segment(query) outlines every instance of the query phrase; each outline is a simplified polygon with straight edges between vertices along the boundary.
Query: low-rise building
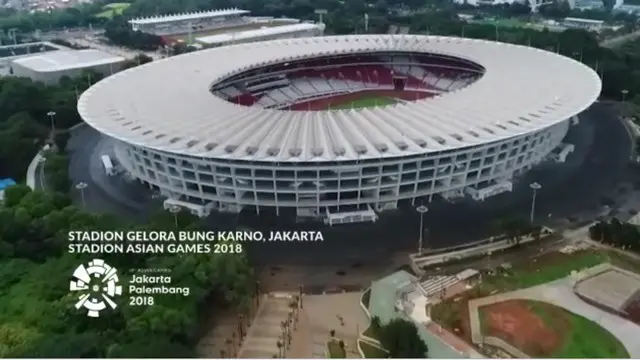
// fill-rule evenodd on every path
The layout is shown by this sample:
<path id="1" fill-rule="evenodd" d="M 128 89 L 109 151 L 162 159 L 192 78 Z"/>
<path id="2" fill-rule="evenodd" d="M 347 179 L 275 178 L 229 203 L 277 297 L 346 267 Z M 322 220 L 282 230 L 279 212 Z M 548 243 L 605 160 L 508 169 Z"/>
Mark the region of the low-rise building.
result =
<path id="1" fill-rule="evenodd" d="M 320 36 L 324 33 L 325 25 L 321 23 L 300 23 L 275 27 L 267 27 L 259 29 L 240 32 L 227 33 L 196 38 L 196 42 L 201 44 L 206 47 L 214 47 L 259 41 L 280 39 L 289 38 L 294 38 Z"/>
<path id="2" fill-rule="evenodd" d="M 121 70 L 126 60 L 125 58 L 98 50 L 92 49 L 84 50 L 70 50 L 49 52 L 17 59 L 12 61 L 10 65 L 11 69 L 11 73 L 15 76 L 32 78 L 32 80 L 42 82 L 46 84 L 53 84 L 58 82 L 63 76 L 75 77 L 81 75 L 84 70 L 91 70 L 106 75 L 112 74 Z"/>

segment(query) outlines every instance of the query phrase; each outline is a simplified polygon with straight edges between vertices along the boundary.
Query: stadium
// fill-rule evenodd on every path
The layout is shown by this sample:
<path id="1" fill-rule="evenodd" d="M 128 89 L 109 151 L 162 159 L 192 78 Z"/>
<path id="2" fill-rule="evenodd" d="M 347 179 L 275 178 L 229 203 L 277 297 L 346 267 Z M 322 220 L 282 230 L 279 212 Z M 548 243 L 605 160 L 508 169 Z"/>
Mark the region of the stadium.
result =
<path id="1" fill-rule="evenodd" d="M 430 202 L 438 197 L 449 201 L 464 197 L 478 201 L 512 189 L 514 181 L 533 166 L 548 158 L 559 146 L 576 116 L 598 99 L 602 81 L 592 69 L 572 59 L 534 48 L 472 39 L 414 35 L 357 35 L 288 39 L 236 45 L 200 51 L 157 61 L 113 75 L 94 85 L 82 95 L 77 106 L 81 117 L 90 125 L 114 141 L 114 157 L 129 174 L 166 196 L 165 207 L 181 207 L 203 217 L 213 210 L 227 212 L 254 211 L 323 219 L 330 224 L 377 220 L 378 213 L 411 204 Z"/>

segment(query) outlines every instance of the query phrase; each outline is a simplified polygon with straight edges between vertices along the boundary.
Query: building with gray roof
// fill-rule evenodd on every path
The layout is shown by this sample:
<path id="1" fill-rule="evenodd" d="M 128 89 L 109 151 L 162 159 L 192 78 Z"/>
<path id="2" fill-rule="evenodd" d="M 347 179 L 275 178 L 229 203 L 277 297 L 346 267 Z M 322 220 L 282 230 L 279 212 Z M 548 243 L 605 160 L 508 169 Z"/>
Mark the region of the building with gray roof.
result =
<path id="1" fill-rule="evenodd" d="M 75 77 L 81 75 L 83 71 L 90 70 L 107 75 L 120 71 L 126 60 L 125 58 L 94 49 L 86 49 L 84 50 L 62 50 L 43 53 L 30 56 L 21 57 L 12 61 L 10 65 L 12 73 L 15 76 L 32 78 L 32 80 L 50 84 L 57 83 L 63 76 Z"/>

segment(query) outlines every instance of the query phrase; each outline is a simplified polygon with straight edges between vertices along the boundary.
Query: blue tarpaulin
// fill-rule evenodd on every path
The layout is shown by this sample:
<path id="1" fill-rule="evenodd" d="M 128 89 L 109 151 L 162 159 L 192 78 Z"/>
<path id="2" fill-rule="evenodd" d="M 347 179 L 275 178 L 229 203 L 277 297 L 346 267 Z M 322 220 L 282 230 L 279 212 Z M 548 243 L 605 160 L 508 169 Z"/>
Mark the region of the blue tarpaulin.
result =
<path id="1" fill-rule="evenodd" d="M 4 178 L 6 179 L 0 179 L 0 191 L 4 190 L 9 187 L 15 185 L 16 185 L 16 183 L 13 179 L 9 178 Z"/>

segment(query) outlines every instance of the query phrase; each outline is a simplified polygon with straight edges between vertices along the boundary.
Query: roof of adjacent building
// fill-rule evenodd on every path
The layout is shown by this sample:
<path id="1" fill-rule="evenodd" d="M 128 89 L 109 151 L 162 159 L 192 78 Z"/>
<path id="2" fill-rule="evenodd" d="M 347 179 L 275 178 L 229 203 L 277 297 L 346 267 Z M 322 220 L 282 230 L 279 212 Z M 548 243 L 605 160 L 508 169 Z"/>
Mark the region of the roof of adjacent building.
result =
<path id="1" fill-rule="evenodd" d="M 94 49 L 86 49 L 82 50 L 65 50 L 53 51 L 16 59 L 11 62 L 38 72 L 53 72 L 66 70 L 86 68 L 96 66 L 120 63 L 126 60 L 125 58 L 98 50 Z"/>
<path id="2" fill-rule="evenodd" d="M 197 42 L 208 45 L 223 44 L 238 41 L 238 42 L 251 39 L 260 39 L 266 37 L 286 34 L 317 29 L 324 26 L 323 24 L 301 23 L 297 24 L 293 24 L 274 27 L 265 27 L 260 29 L 243 31 L 239 32 L 234 32 L 214 35 L 195 38 Z"/>
<path id="3" fill-rule="evenodd" d="M 0 179 L 0 191 L 2 191 L 11 186 L 16 185 L 16 183 L 13 179 L 9 178 L 4 178 L 6 179 Z"/>
<path id="4" fill-rule="evenodd" d="M 236 8 L 230 8 L 228 9 L 205 11 L 186 13 L 163 15 L 129 20 L 128 23 L 132 25 L 144 25 L 165 23 L 174 22 L 185 21 L 228 16 L 235 15 L 241 15 L 248 14 L 249 11 Z"/>
<path id="5" fill-rule="evenodd" d="M 541 130 L 564 121 L 588 108 L 598 97 L 601 90 L 601 79 L 591 68 L 575 60 L 550 52 L 529 47 L 472 39 L 415 35 L 353 35 L 343 36 L 288 39 L 235 45 L 200 51 L 152 62 L 108 77 L 84 92 L 78 103 L 78 112 L 89 125 L 118 140 L 150 148 L 193 156 L 278 162 L 327 161 L 405 156 L 488 143 Z M 252 68 L 331 54 L 348 54 L 384 52 L 402 51 L 444 54 L 468 60 L 483 65 L 486 73 L 478 80 L 465 88 L 427 99 L 374 108 L 321 111 L 290 111 L 241 106 L 215 96 L 209 90 L 213 84 Z"/>
<path id="6" fill-rule="evenodd" d="M 568 17 L 563 20 L 565 21 L 574 22 L 578 22 L 588 24 L 602 24 L 605 22 L 601 20 L 588 19 L 584 18 L 578 18 Z"/>

